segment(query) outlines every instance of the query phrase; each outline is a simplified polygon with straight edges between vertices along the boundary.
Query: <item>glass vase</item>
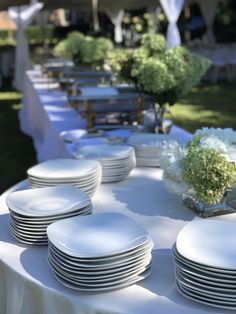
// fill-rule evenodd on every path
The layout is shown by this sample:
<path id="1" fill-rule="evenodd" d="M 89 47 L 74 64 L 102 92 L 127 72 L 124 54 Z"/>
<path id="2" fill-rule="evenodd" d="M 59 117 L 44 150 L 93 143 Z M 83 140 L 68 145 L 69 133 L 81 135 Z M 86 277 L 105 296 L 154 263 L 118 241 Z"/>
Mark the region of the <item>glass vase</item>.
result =
<path id="1" fill-rule="evenodd" d="M 227 201 L 227 197 L 222 197 L 221 201 L 217 203 L 213 204 L 208 204 L 204 202 L 197 200 L 193 195 L 185 194 L 182 197 L 183 203 L 184 205 L 197 213 L 197 215 L 203 218 L 211 217 L 221 215 L 232 213 L 236 211 L 236 209 L 230 206 L 229 207 L 229 202 Z"/>

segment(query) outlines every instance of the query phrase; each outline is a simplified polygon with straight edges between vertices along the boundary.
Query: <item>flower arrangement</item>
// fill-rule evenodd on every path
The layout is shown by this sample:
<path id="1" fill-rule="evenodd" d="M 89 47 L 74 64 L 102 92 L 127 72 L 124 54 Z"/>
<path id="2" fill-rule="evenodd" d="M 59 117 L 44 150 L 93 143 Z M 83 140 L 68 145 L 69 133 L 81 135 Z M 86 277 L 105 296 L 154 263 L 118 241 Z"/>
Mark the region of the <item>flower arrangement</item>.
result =
<path id="1" fill-rule="evenodd" d="M 161 168 L 164 170 L 163 175 L 163 180 L 166 187 L 170 192 L 182 195 L 186 193 L 194 196 L 197 200 L 210 205 L 220 202 L 226 191 L 236 186 L 236 132 L 231 129 L 225 129 L 203 128 L 196 131 L 192 138 L 186 146 L 180 146 L 176 140 L 165 144 L 161 153 L 160 160 Z"/>
<path id="2" fill-rule="evenodd" d="M 154 34 L 145 34 L 142 38 L 140 47 L 135 49 L 126 51 L 122 56 L 119 51 L 115 59 L 114 52 L 110 60 L 111 68 L 116 72 L 118 77 L 126 81 L 135 83 L 138 88 L 152 97 L 155 109 L 156 117 L 156 121 L 162 119 L 168 105 L 172 105 L 181 97 L 199 83 L 201 79 L 208 69 L 210 65 L 209 60 L 192 53 L 186 48 L 179 46 L 166 50 L 166 44 L 165 39 L 162 35 Z"/>
<path id="3" fill-rule="evenodd" d="M 60 42 L 55 46 L 54 51 L 55 55 L 66 58 L 72 58 L 76 65 L 81 66 L 93 67 L 95 68 L 103 66 L 108 53 L 113 49 L 113 44 L 111 40 L 106 38 L 102 37 L 95 38 L 90 36 L 85 36 L 81 33 L 76 31 L 72 31 L 74 32 L 69 33 L 66 39 L 65 39 Z"/>

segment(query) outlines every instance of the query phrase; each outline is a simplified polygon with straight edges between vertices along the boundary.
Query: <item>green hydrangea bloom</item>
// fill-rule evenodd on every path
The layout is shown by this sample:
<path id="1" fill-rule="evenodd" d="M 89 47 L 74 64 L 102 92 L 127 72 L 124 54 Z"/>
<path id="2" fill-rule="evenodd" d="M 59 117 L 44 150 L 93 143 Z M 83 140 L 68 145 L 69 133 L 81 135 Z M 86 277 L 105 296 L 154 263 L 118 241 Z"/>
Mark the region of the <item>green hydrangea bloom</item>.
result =
<path id="1" fill-rule="evenodd" d="M 113 44 L 110 39 L 104 38 L 105 37 L 100 37 L 95 40 L 95 49 L 93 52 L 93 61 L 94 63 L 99 65 L 100 64 L 102 65 L 107 57 L 108 53 L 113 50 Z"/>
<path id="2" fill-rule="evenodd" d="M 84 35 L 82 33 L 75 31 L 70 33 L 69 33 L 66 40 L 66 47 L 69 52 L 73 55 L 75 55 L 80 51 L 80 47 L 84 40 Z"/>
<path id="3" fill-rule="evenodd" d="M 156 55 L 158 54 L 162 54 L 165 52 L 166 44 L 165 37 L 161 35 L 157 34 L 153 34 L 149 33 L 151 34 L 144 34 L 142 37 L 141 44 L 148 52 L 150 56 Z"/>
<path id="4" fill-rule="evenodd" d="M 74 62 L 78 65 L 87 65 L 91 67 L 102 66 L 106 59 L 108 54 L 113 48 L 113 44 L 110 39 L 105 38 L 101 37 L 96 39 L 90 36 L 85 36 L 79 32 L 75 31 L 68 34 L 67 38 L 61 42 L 56 46 L 55 51 L 57 55 L 63 57 L 67 56 L 73 58 Z"/>
<path id="5" fill-rule="evenodd" d="M 196 139 L 195 143 L 190 143 L 188 147 L 188 152 L 183 162 L 184 180 L 189 183 L 193 187 L 196 194 L 197 199 L 208 204 L 213 204 L 219 202 L 222 197 L 226 191 L 234 185 L 236 180 L 236 174 L 235 165 L 227 160 L 223 154 L 218 150 L 201 147 L 197 146 L 198 139 Z"/>
<path id="6" fill-rule="evenodd" d="M 146 34 L 142 36 L 141 47 L 132 50 L 127 53 L 123 53 L 119 52 L 119 58 L 108 59 L 112 69 L 115 70 L 118 77 L 126 81 L 133 82 L 145 92 L 151 94 L 153 101 L 158 103 L 161 108 L 166 104 L 173 105 L 177 100 L 180 97 L 187 93 L 193 87 L 197 85 L 209 67 L 210 64 L 208 60 L 192 53 L 186 48 L 179 46 L 166 50 L 165 49 L 166 44 L 163 36 L 154 34 Z"/>
<path id="7" fill-rule="evenodd" d="M 59 56 L 63 58 L 72 58 L 72 54 L 67 48 L 67 44 L 66 40 L 64 40 L 60 42 L 54 47 L 54 54 L 57 56 Z"/>
<path id="8" fill-rule="evenodd" d="M 168 71 L 168 69 L 165 63 L 158 59 L 153 57 L 154 58 L 150 58 L 141 65 L 139 72 L 138 81 L 139 83 L 142 87 L 144 91 L 148 93 L 155 94 L 155 93 L 159 94 L 165 91 L 174 87 L 175 81 L 171 71 Z"/>

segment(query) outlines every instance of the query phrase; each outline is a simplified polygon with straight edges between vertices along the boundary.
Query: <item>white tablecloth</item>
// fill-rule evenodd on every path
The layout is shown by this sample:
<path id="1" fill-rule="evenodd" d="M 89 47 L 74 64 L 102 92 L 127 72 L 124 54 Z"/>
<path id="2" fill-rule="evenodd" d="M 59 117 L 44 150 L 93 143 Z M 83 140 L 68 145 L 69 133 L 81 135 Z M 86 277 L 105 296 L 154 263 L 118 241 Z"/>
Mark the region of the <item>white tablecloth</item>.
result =
<path id="1" fill-rule="evenodd" d="M 62 158 L 71 157 L 60 135 L 62 131 L 79 128 L 85 128 L 85 121 L 80 119 L 74 109 L 68 107 L 67 97 L 65 93 L 58 90 L 52 89 L 56 85 L 52 83 L 48 83 L 46 78 L 40 78 L 40 71 L 38 79 L 36 76 L 37 72 L 35 71 L 28 71 L 24 80 L 23 107 L 19 116 L 21 130 L 31 136 L 33 139 L 37 155 L 37 160 L 40 162 L 50 159 L 64 157 Z"/>
<path id="2" fill-rule="evenodd" d="M 152 272 L 150 277 L 139 283 L 121 290 L 106 293 L 94 294 L 77 292 L 64 287 L 55 279 L 47 263 L 47 247 L 38 247 L 21 244 L 12 238 L 8 229 L 8 211 L 5 204 L 5 195 L 1 196 L 0 201 L 1 208 L 0 215 L 0 304 L 1 314 L 96 314 L 100 313 L 129 314 L 178 314 L 229 313 L 229 311 L 212 308 L 189 300 L 179 294 L 175 287 L 174 265 L 171 256 L 171 248 L 176 239 L 178 233 L 184 225 L 195 217 L 194 213 L 183 206 L 179 197 L 169 194 L 164 187 L 161 180 L 162 173 L 160 169 L 148 168 L 136 168 L 127 179 L 119 183 L 101 185 L 93 199 L 94 212 L 117 212 L 122 213 L 132 218 L 148 230 L 155 244 L 153 252 Z M 27 184 L 25 180 L 17 186 L 13 187 L 12 190 L 23 188 Z M 235 215 L 229 215 L 235 219 Z"/>
<path id="3" fill-rule="evenodd" d="M 33 70 L 27 72 L 24 79 L 23 107 L 19 115 L 21 130 L 32 137 L 37 155 L 38 162 L 40 162 L 56 158 L 66 158 L 71 156 L 71 151 L 67 145 L 64 142 L 60 135 L 62 131 L 87 127 L 85 119 L 80 119 L 77 112 L 73 109 L 68 107 L 67 94 L 61 91 L 52 88 L 58 85 L 54 83 L 48 83 L 48 78 L 43 78 L 40 71 Z M 178 127 L 174 126 L 171 131 L 172 134 L 175 134 L 184 141 L 188 140 L 191 135 Z M 97 93 L 97 90 L 92 88 L 83 88 L 83 92 L 87 93 Z M 111 86 L 110 91 L 115 92 Z"/>

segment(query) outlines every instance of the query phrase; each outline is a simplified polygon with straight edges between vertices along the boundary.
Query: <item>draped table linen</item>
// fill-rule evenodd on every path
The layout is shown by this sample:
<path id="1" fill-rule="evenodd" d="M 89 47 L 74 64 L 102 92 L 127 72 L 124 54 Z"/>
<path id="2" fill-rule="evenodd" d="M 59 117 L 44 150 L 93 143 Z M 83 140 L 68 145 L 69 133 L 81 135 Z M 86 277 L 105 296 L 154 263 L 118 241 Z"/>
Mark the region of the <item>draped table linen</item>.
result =
<path id="1" fill-rule="evenodd" d="M 47 247 L 37 247 L 21 244 L 12 238 L 8 230 L 9 216 L 4 199 L 8 193 L 17 189 L 27 188 L 27 181 L 23 181 L 1 196 L 0 229 L 0 291 L 1 313 L 14 314 L 43 314 L 81 314 L 114 313 L 145 314 L 170 313 L 183 314 L 228 313 L 228 311 L 220 310 L 199 304 L 185 298 L 178 293 L 175 286 L 174 266 L 171 255 L 171 248 L 175 241 L 178 233 L 186 223 L 194 218 L 194 213 L 182 205 L 179 197 L 169 194 L 164 187 L 161 179 L 162 173 L 161 169 L 147 168 L 136 168 L 126 180 L 119 183 L 101 185 L 98 191 L 93 198 L 94 213 L 109 212 L 123 213 L 136 221 L 149 232 L 155 244 L 153 252 L 152 271 L 151 276 L 139 283 L 121 290 L 104 293 L 83 293 L 74 291 L 61 285 L 54 277 L 47 262 Z M 227 215 L 231 219 L 236 220 L 235 215 Z"/>

